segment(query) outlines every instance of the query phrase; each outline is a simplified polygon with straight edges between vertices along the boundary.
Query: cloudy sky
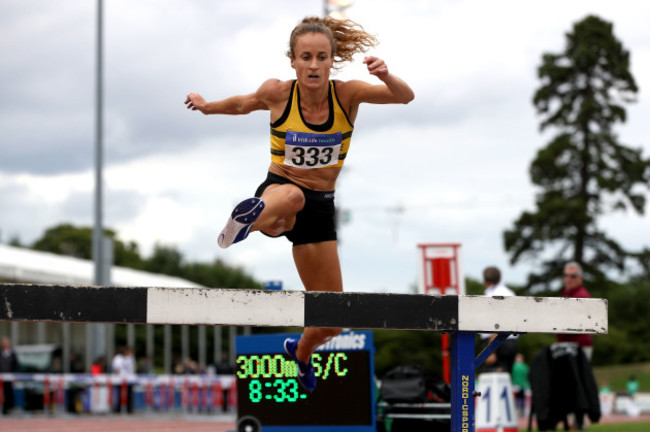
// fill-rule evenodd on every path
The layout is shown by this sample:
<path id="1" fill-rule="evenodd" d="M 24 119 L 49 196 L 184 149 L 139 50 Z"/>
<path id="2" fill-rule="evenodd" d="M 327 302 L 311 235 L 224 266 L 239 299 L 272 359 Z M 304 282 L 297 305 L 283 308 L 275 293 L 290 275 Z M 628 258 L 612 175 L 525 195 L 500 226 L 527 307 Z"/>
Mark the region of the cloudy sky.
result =
<path id="1" fill-rule="evenodd" d="M 537 150 L 548 142 L 550 135 L 540 133 L 531 98 L 539 83 L 535 73 L 544 52 L 561 52 L 572 25 L 592 13 L 614 23 L 615 34 L 632 53 L 632 71 L 640 88 L 638 103 L 628 106 L 628 122 L 617 130 L 622 142 L 650 153 L 647 122 L 650 117 L 650 3 L 627 0 L 520 1 L 514 0 L 357 0 L 347 13 L 381 41 L 370 53 L 386 60 L 390 70 L 410 83 L 417 98 L 407 106 L 361 106 L 352 147 L 337 188 L 337 205 L 351 212 L 351 221 L 339 231 L 345 290 L 405 292 L 417 282 L 418 243 L 461 242 L 463 273 L 477 279 L 486 265 L 501 266 L 506 283 L 522 283 L 533 262 L 510 267 L 501 237 L 522 211 L 533 208 L 533 190 L 527 170 Z M 254 234 L 244 242 L 222 251 L 215 240 L 235 202 L 250 196 L 264 178 L 269 162 L 268 111 L 240 117 L 206 116 L 186 110 L 183 104 L 187 92 L 198 92 L 211 100 L 254 91 L 266 78 L 292 79 L 294 73 L 285 55 L 290 31 L 303 16 L 322 14 L 322 0 L 241 0 L 104 0 L 105 225 L 116 230 L 123 241 L 136 241 L 147 256 L 155 243 L 176 246 L 191 262 L 219 259 L 244 268 L 260 280 L 282 280 L 289 289 L 302 288 L 291 259 L 290 242 Z M 65 222 L 88 226 L 93 224 L 94 167 L 95 1 L 86 0 L 0 0 L 0 242 L 18 236 L 23 243 L 31 243 L 49 227 Z M 627 248 L 647 247 L 650 229 L 647 218 L 625 213 L 602 220 L 603 227 Z M 364 70 L 360 57 L 335 78 L 377 81 Z"/>

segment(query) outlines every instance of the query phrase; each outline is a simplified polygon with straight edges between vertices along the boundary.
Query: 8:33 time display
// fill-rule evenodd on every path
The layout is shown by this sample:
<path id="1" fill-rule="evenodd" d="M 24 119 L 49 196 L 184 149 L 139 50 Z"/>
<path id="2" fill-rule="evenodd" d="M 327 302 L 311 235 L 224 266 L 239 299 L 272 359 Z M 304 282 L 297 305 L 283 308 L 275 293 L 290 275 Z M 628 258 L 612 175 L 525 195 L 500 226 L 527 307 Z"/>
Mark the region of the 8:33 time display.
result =
<path id="1" fill-rule="evenodd" d="M 292 336 L 287 334 L 271 335 L 239 336 L 236 341 L 237 365 L 238 417 L 252 417 L 258 420 L 264 431 L 283 430 L 274 428 L 281 426 L 328 426 L 345 425 L 359 431 L 374 430 L 374 369 L 372 359 L 374 352 L 371 332 L 347 332 L 335 338 L 314 354 L 312 360 L 317 380 L 316 390 L 312 393 L 306 392 L 297 381 L 297 369 L 294 361 L 282 351 L 284 338 Z"/>

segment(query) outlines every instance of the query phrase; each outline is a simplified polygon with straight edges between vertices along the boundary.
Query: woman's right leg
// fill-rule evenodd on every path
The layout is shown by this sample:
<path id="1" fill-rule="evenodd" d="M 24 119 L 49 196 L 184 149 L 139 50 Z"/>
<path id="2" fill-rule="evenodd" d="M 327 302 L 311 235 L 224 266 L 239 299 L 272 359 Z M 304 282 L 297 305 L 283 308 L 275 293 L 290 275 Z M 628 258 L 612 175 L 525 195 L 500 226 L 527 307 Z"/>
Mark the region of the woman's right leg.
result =
<path id="1" fill-rule="evenodd" d="M 233 244 L 243 240 L 253 231 L 261 231 L 271 236 L 278 236 L 292 229 L 296 219 L 296 214 L 304 207 L 305 199 L 304 195 L 300 188 L 292 184 L 270 184 L 263 192 L 261 197 L 249 198 L 239 203 L 234 209 L 224 228 L 218 238 L 219 247 L 226 248 Z"/>

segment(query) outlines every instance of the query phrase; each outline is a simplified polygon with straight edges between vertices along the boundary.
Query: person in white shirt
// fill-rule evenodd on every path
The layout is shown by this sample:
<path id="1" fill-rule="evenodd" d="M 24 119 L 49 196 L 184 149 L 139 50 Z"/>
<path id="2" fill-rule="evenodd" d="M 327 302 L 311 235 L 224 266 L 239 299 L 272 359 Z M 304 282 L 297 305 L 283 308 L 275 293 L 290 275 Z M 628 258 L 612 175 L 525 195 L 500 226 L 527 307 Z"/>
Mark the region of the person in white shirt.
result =
<path id="1" fill-rule="evenodd" d="M 504 341 L 501 344 L 485 362 L 485 368 L 494 371 L 510 373 L 518 350 L 517 345 L 517 335 L 512 335 Z M 501 281 L 501 272 L 497 267 L 491 266 L 485 268 L 483 272 L 483 283 L 486 288 L 484 294 L 491 297 L 498 296 L 515 296 L 516 294 Z M 486 341 L 486 345 L 496 338 L 497 334 L 484 334 L 480 337 Z"/>
<path id="2" fill-rule="evenodd" d="M 136 372 L 136 365 L 133 348 L 129 347 L 126 347 L 122 361 L 122 365 L 121 374 L 128 379 L 134 379 Z"/>
<path id="3" fill-rule="evenodd" d="M 124 346 L 119 348 L 118 353 L 112 358 L 111 369 L 112 374 L 120 376 L 120 380 L 127 380 L 127 403 L 126 408 L 129 413 L 133 412 L 133 385 L 132 381 L 135 377 L 135 361 L 133 348 Z M 117 397 L 116 396 L 113 408 L 115 412 L 119 412 L 121 409 L 121 397 Z M 122 385 L 122 381 L 114 385 L 114 394 L 121 396 Z"/>
<path id="4" fill-rule="evenodd" d="M 121 375 L 122 367 L 124 361 L 123 350 L 121 347 L 119 350 L 114 356 L 111 363 L 111 370 L 112 374 L 119 375 Z"/>

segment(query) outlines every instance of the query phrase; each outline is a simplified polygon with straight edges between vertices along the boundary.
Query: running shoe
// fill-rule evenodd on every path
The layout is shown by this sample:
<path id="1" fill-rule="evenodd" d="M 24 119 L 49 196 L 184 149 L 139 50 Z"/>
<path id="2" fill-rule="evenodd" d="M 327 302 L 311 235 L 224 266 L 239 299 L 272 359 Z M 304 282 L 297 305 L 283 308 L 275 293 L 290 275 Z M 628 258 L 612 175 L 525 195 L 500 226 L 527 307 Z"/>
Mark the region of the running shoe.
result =
<path id="1" fill-rule="evenodd" d="M 233 244 L 244 240 L 249 234 L 252 226 L 258 218 L 265 206 L 264 201 L 259 198 L 256 197 L 245 200 L 239 203 L 234 209 L 226 225 L 218 237 L 218 245 L 222 248 L 226 248 Z"/>
<path id="2" fill-rule="evenodd" d="M 296 355 L 296 351 L 298 343 L 298 339 L 288 338 L 284 342 L 284 347 L 285 351 L 295 362 L 298 368 L 297 375 L 298 382 L 308 391 L 311 392 L 316 388 L 316 379 L 314 370 L 310 359 L 309 363 L 304 363 L 299 360 Z"/>

